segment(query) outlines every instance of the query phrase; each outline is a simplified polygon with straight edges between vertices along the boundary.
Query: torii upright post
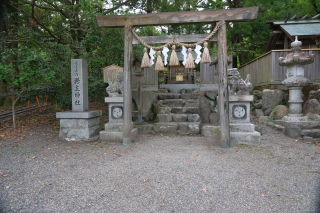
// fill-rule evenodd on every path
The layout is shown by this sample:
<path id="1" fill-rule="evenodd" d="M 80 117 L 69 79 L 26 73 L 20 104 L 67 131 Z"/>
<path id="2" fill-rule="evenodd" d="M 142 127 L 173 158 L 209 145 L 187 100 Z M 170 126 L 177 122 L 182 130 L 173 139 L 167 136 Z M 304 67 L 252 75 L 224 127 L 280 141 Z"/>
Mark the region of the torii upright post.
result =
<path id="1" fill-rule="evenodd" d="M 124 49 L 124 97 L 124 102 L 123 133 L 123 144 L 126 145 L 132 141 L 131 134 L 132 111 L 132 90 L 131 86 L 132 64 L 132 33 L 130 29 L 133 26 L 129 23 L 128 22 L 125 26 L 125 30 Z"/>
<path id="2" fill-rule="evenodd" d="M 222 23 L 228 22 L 253 21 L 257 18 L 259 7 L 251 7 L 247 8 L 242 8 L 219 10 L 191 11 L 141 14 L 125 15 L 96 16 L 97 25 L 101 28 L 114 28 L 125 27 L 125 43 L 124 66 L 124 111 L 123 134 L 123 142 L 125 145 L 133 140 L 130 135 L 132 118 L 132 98 L 131 83 L 132 37 L 132 32 L 130 32 L 130 26 L 149 26 L 170 25 L 193 24 L 211 24 L 218 21 Z M 219 105 L 221 120 L 221 143 L 222 147 L 229 148 L 229 120 L 228 116 L 229 98 L 227 88 L 227 62 L 226 39 L 226 27 L 224 23 L 219 30 L 219 39 L 218 43 L 219 49 L 219 65 L 220 79 L 219 84 L 220 107 Z"/>
<path id="3" fill-rule="evenodd" d="M 228 80 L 227 71 L 227 49 L 226 26 L 226 22 L 224 21 L 219 21 L 220 24 L 222 24 L 219 29 L 218 40 L 218 60 L 219 82 L 219 105 L 221 136 L 221 146 L 224 148 L 230 148 L 230 140 L 229 117 L 229 100 L 227 80 Z"/>

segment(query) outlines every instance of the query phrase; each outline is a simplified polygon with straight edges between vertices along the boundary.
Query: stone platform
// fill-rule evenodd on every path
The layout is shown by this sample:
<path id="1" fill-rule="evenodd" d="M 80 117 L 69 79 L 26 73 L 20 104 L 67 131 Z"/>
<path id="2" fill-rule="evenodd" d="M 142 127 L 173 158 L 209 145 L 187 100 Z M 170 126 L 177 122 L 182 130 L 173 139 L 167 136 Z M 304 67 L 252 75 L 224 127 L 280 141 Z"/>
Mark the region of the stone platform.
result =
<path id="1" fill-rule="evenodd" d="M 310 121 L 312 120 L 306 121 L 289 121 L 277 120 L 272 121 L 277 124 L 281 125 L 285 127 L 298 127 L 302 129 L 311 129 L 320 127 L 320 121 Z"/>
<path id="2" fill-rule="evenodd" d="M 60 128 L 59 137 L 64 140 L 73 141 L 94 141 L 99 139 L 100 121 L 99 115 L 100 117 L 103 111 L 98 110 L 94 111 L 80 112 L 60 112 L 56 113 L 56 118 L 60 118 Z"/>

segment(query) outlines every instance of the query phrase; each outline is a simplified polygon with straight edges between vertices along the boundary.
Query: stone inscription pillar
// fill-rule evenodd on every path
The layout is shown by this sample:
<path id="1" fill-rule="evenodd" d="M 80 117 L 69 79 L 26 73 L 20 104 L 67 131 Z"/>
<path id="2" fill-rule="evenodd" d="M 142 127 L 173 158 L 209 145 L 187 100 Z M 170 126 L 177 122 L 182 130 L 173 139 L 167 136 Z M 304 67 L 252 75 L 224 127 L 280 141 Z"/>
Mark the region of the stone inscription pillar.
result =
<path id="1" fill-rule="evenodd" d="M 88 111 L 88 80 L 87 63 L 85 60 L 81 59 L 71 59 L 71 74 L 72 94 L 72 111 L 81 112 Z"/>

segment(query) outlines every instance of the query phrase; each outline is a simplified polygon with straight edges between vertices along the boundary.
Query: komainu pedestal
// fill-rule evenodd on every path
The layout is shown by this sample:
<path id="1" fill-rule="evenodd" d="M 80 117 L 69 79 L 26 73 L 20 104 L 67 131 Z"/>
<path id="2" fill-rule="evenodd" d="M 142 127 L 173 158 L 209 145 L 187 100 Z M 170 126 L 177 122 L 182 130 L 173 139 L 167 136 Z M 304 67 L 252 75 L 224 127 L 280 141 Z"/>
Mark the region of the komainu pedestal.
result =
<path id="1" fill-rule="evenodd" d="M 231 147 L 237 144 L 260 144 L 260 138 L 261 134 L 254 129 L 254 124 L 250 124 L 250 104 L 253 100 L 253 95 L 239 95 L 237 96 L 229 96 L 229 109 L 230 131 L 230 143 Z"/>
<path id="2" fill-rule="evenodd" d="M 124 113 L 123 106 L 123 97 L 105 97 L 105 102 L 109 104 L 109 123 L 105 124 L 105 129 L 104 131 L 100 131 L 100 140 L 103 141 L 108 141 L 113 142 L 111 141 L 118 142 L 123 142 L 123 117 Z M 138 134 L 138 130 L 137 128 L 133 128 L 133 123 L 131 123 L 131 132 L 132 136 L 131 138 L 133 139 L 137 138 Z"/>

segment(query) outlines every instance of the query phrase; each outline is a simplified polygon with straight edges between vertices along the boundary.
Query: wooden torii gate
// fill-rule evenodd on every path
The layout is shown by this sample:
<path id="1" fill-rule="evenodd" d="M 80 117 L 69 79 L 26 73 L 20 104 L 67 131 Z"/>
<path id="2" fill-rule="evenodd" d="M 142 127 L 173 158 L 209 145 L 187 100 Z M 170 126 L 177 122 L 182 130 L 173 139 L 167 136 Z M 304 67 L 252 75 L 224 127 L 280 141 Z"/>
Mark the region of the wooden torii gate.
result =
<path id="1" fill-rule="evenodd" d="M 123 27 L 125 28 L 124 49 L 124 108 L 123 131 L 123 144 L 126 145 L 132 141 L 131 135 L 132 109 L 132 90 L 131 86 L 132 62 L 132 44 L 133 36 L 131 31 L 131 27 L 146 26 L 172 25 L 195 24 L 211 24 L 215 22 L 218 22 L 223 25 L 219 28 L 218 37 L 218 60 L 219 82 L 219 107 L 221 131 L 221 146 L 225 148 L 230 148 L 229 114 L 229 98 L 227 84 L 227 50 L 226 27 L 226 22 L 254 21 L 257 17 L 259 7 L 251 7 L 247 8 L 243 8 L 219 10 L 191 11 L 179 12 L 157 13 L 147 14 L 125 15 L 95 16 L 98 28 L 116 28 Z M 197 37 L 200 35 L 195 35 L 193 36 Z"/>

